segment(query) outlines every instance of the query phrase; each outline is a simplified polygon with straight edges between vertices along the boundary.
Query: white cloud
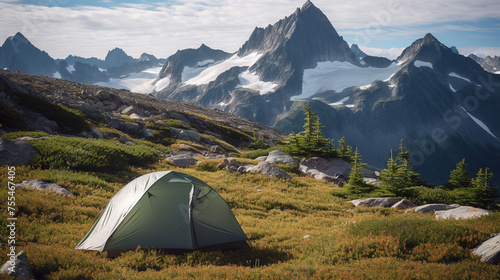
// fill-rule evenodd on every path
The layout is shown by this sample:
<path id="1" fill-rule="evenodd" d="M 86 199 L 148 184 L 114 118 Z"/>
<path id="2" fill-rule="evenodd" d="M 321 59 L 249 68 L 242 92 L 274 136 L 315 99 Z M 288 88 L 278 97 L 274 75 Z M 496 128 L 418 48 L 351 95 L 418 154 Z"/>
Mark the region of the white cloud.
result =
<path id="1" fill-rule="evenodd" d="M 386 49 L 376 48 L 364 46 L 359 46 L 360 49 L 367 54 L 372 56 L 376 56 L 385 57 L 392 60 L 396 59 L 402 52 L 405 48 L 394 48 Z"/>
<path id="2" fill-rule="evenodd" d="M 128 4 L 111 8 L 93 7 L 49 7 L 13 4 L 15 0 L 0 1 L 1 18 L 0 42 L 19 31 L 40 48 L 47 51 L 51 56 L 60 58 L 72 54 L 83 56 L 95 56 L 103 58 L 109 50 L 115 47 L 121 47 L 132 56 L 137 57 L 143 52 L 151 53 L 159 57 L 167 57 L 179 49 L 196 48 L 203 43 L 211 47 L 231 52 L 236 51 L 247 39 L 256 26 L 265 27 L 292 13 L 306 1 L 304 0 L 277 0 L 273 1 L 261 0 L 250 1 L 236 0 L 188 0 L 154 6 L 150 4 Z M 414 1 L 392 0 L 358 0 L 355 5 L 348 1 L 316 0 L 312 2 L 324 12 L 341 35 L 349 36 L 353 43 L 370 46 L 370 42 L 404 37 L 414 39 L 418 38 L 433 30 L 423 30 L 421 25 L 452 29 L 469 28 L 473 27 L 449 23 L 461 21 L 475 22 L 488 17 L 499 18 L 500 0 L 480 0 L 472 1 L 458 0 L 440 1 L 430 0 Z"/>

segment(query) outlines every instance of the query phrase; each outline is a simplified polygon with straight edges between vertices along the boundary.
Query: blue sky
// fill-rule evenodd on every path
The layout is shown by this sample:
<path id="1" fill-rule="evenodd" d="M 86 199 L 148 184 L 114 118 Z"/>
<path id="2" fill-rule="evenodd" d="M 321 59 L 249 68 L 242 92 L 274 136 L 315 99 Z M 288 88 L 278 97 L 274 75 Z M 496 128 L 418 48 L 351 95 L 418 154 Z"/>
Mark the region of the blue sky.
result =
<path id="1" fill-rule="evenodd" d="M 158 57 L 167 57 L 179 49 L 196 48 L 203 43 L 213 48 L 234 52 L 245 42 L 256 26 L 263 27 L 289 15 L 304 4 L 305 0 L 189 0 L 179 1 L 137 0 L 0 0 L 0 43 L 17 32 L 23 33 L 33 44 L 46 51 L 54 58 L 63 58 L 70 54 L 82 56 L 104 58 L 108 50 L 118 46 L 136 58 L 143 52 L 151 53 Z M 369 54 L 395 57 L 415 40 L 430 32 L 447 46 L 455 46 L 464 54 L 475 53 L 479 55 L 500 55 L 500 0 L 424 0 L 418 1 L 396 0 L 359 0 L 355 2 L 342 0 L 313 0 L 314 4 L 326 14 L 339 34 L 349 43 L 356 43 Z"/>

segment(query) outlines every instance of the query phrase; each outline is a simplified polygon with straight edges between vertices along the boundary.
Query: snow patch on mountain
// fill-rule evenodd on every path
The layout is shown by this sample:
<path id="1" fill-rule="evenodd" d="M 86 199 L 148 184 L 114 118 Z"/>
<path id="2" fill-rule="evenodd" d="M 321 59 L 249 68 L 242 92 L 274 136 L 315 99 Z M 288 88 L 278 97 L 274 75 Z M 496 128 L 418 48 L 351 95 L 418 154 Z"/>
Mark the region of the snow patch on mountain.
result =
<path id="1" fill-rule="evenodd" d="M 55 78 L 61 79 L 62 78 L 60 72 L 58 71 L 54 73 L 53 76 Z"/>
<path id="2" fill-rule="evenodd" d="M 336 102 L 328 104 L 331 106 L 339 106 L 344 105 L 344 103 L 348 101 L 350 99 L 349 95 L 348 97 L 346 97 Z"/>
<path id="3" fill-rule="evenodd" d="M 109 82 L 101 82 L 94 84 L 96 85 L 103 86 L 120 89 L 125 89 L 129 90 L 133 92 L 142 93 L 150 93 L 157 89 L 157 86 L 153 85 L 153 83 L 163 67 L 154 67 L 142 71 L 137 73 L 133 73 L 123 78 L 115 79 L 117 78 L 111 78 Z M 155 84 L 158 85 L 158 82 Z"/>
<path id="4" fill-rule="evenodd" d="M 230 58 L 219 63 L 215 63 L 202 71 L 197 75 L 184 82 L 187 84 L 196 85 L 203 85 L 215 80 L 219 75 L 233 67 L 238 66 L 242 67 L 246 66 L 250 67 L 263 55 L 255 52 L 243 57 L 240 57 L 236 54 L 231 57 Z"/>
<path id="5" fill-rule="evenodd" d="M 433 65 L 432 63 L 419 60 L 416 60 L 414 63 L 415 67 L 428 67 L 432 69 L 433 69 Z"/>
<path id="6" fill-rule="evenodd" d="M 331 90 L 338 92 L 340 92 L 347 88 L 357 86 L 363 86 L 371 83 L 377 80 L 387 80 L 402 67 L 394 62 L 386 68 L 362 67 L 356 66 L 348 62 L 330 61 L 326 62 L 318 62 L 316 67 L 311 69 L 305 69 L 303 75 L 302 94 L 292 97 L 291 100 L 297 100 L 309 98 L 315 94 Z"/>
<path id="7" fill-rule="evenodd" d="M 451 77 L 455 77 L 466 81 L 470 83 L 473 83 L 470 80 L 470 79 L 463 77 L 456 73 L 452 72 L 448 75 Z"/>
<path id="8" fill-rule="evenodd" d="M 456 89 L 453 87 L 451 83 L 449 85 L 450 89 L 454 92 L 456 92 Z"/>
<path id="9" fill-rule="evenodd" d="M 169 85 L 170 81 L 170 77 L 168 76 L 157 81 L 153 84 L 155 88 L 156 91 L 160 91 L 167 87 Z"/>
<path id="10" fill-rule="evenodd" d="M 224 60 L 219 61 L 215 62 L 213 59 L 208 59 L 210 60 L 205 60 L 197 63 L 195 67 L 191 67 L 187 66 L 184 67 L 181 76 L 181 82 L 185 83 L 186 82 L 191 79 L 197 76 L 209 67 L 224 62 Z"/>
<path id="11" fill-rule="evenodd" d="M 68 65 L 66 68 L 68 72 L 73 73 L 75 70 L 74 65 Z"/>
<path id="12" fill-rule="evenodd" d="M 264 95 L 273 91 L 277 85 L 277 84 L 271 82 L 267 82 L 261 81 L 259 76 L 253 73 L 252 73 L 248 70 L 247 70 L 243 72 L 238 76 L 240 82 L 241 83 L 235 87 L 238 88 L 245 88 L 257 91 L 262 95 Z"/>
<path id="13" fill-rule="evenodd" d="M 461 107 L 469 116 L 470 118 L 484 130 L 493 137 L 497 140 L 500 141 L 491 131 L 486 124 L 472 115 L 463 107 Z"/>

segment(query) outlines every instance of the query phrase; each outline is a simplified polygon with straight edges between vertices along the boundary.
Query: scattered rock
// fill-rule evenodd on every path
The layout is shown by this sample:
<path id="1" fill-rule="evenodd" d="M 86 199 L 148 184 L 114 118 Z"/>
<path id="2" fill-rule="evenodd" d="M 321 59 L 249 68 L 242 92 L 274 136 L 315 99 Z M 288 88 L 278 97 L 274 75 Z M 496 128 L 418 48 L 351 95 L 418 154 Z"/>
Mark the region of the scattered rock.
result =
<path id="1" fill-rule="evenodd" d="M 130 118 L 133 119 L 137 119 L 135 120 L 139 119 L 137 120 L 143 119 L 143 117 L 136 113 L 132 113 L 131 115 L 130 113 Z"/>
<path id="2" fill-rule="evenodd" d="M 195 159 L 192 155 L 188 154 L 177 154 L 179 155 L 174 155 L 167 158 L 167 159 L 177 166 L 182 168 L 186 168 L 193 165 L 197 164 L 198 160 Z"/>
<path id="3" fill-rule="evenodd" d="M 299 165 L 299 170 L 303 173 L 311 176 L 317 179 L 323 179 L 337 184 L 341 186 L 348 181 L 349 177 L 352 167 L 352 165 L 342 159 L 338 158 L 331 158 L 327 159 L 318 157 L 314 157 L 308 158 L 302 160 Z M 362 174 L 364 178 L 370 178 L 374 179 L 378 177 L 375 172 L 364 168 L 362 170 Z"/>
<path id="4" fill-rule="evenodd" d="M 494 237 L 489 239 L 477 247 L 473 249 L 472 253 L 481 257 L 481 261 L 490 264 L 499 264 L 500 262 L 500 234 L 499 234 Z"/>
<path id="5" fill-rule="evenodd" d="M 36 279 L 33 274 L 30 266 L 29 265 L 28 259 L 25 251 L 24 250 L 14 255 L 16 256 L 11 256 L 9 260 L 0 268 L 0 275 L 6 273 L 10 276 L 15 277 L 13 278 L 18 279 L 29 280 Z"/>
<path id="6" fill-rule="evenodd" d="M 491 214 L 491 212 L 483 209 L 471 207 L 469 206 L 460 206 L 449 210 L 437 211 L 435 213 L 436 219 L 448 219 L 452 218 L 457 220 L 460 219 L 468 219 L 479 218 L 479 217 Z"/>
<path id="7" fill-rule="evenodd" d="M 213 153 L 222 154 L 226 154 L 227 156 L 227 152 L 220 146 L 218 145 L 214 145 L 210 147 L 209 151 Z"/>
<path id="8" fill-rule="evenodd" d="M 352 200 L 351 203 L 353 203 L 355 207 L 391 207 L 400 201 L 402 200 L 397 198 L 391 197 L 384 197 L 382 198 L 372 198 L 360 199 Z"/>
<path id="9" fill-rule="evenodd" d="M 299 164 L 298 163 L 298 161 L 294 159 L 294 158 L 283 151 L 279 150 L 274 150 L 270 152 L 265 161 L 275 164 L 295 165 Z"/>
<path id="10" fill-rule="evenodd" d="M 266 161 L 267 157 L 268 156 L 261 156 L 259 157 L 258 157 L 254 160 L 261 161 Z"/>
<path id="11" fill-rule="evenodd" d="M 133 106 L 129 106 L 121 110 L 121 113 L 126 115 L 130 115 L 134 113 L 136 113 Z"/>
<path id="12" fill-rule="evenodd" d="M 419 206 L 414 209 L 415 212 L 419 212 L 426 213 L 433 211 L 449 210 L 452 209 L 459 207 L 459 205 L 457 204 L 448 205 L 446 204 L 428 204 L 420 206 Z"/>
<path id="13" fill-rule="evenodd" d="M 5 165 L 16 165 L 16 166 L 29 164 L 34 157 L 38 155 L 38 151 L 30 144 L 24 141 L 20 141 L 18 140 L 12 141 L 5 139 L 0 139 L 0 166 Z"/>
<path id="14" fill-rule="evenodd" d="M 92 129 L 91 127 L 91 132 L 96 136 L 99 138 L 103 138 L 104 136 L 100 131 L 93 127 Z"/>
<path id="15" fill-rule="evenodd" d="M 111 96 L 107 91 L 103 90 L 100 90 L 96 92 L 95 97 L 96 97 L 101 101 L 109 100 L 111 97 Z"/>
<path id="16" fill-rule="evenodd" d="M 29 181 L 24 181 L 21 183 L 15 184 L 16 189 L 17 188 L 21 188 L 20 187 L 33 189 L 38 190 L 47 190 L 52 191 L 65 196 L 74 196 L 73 194 L 66 189 L 55 183 L 46 182 L 38 180 L 31 180 Z"/>
<path id="17" fill-rule="evenodd" d="M 416 205 L 412 202 L 410 200 L 404 199 L 402 199 L 396 203 L 395 204 L 391 206 L 391 208 L 400 209 L 406 209 L 416 207 Z"/>
<path id="18" fill-rule="evenodd" d="M 178 138 L 182 140 L 191 141 L 197 143 L 199 143 L 201 140 L 201 135 L 194 131 L 182 129 L 174 128 L 170 128 L 170 131 L 174 133 L 177 137 Z"/>
<path id="19" fill-rule="evenodd" d="M 145 129 L 144 132 L 144 136 L 147 138 L 153 138 L 155 137 L 152 130 L 148 129 Z"/>
<path id="20" fill-rule="evenodd" d="M 280 168 L 276 167 L 265 161 L 263 161 L 258 164 L 258 165 L 247 168 L 246 167 L 246 172 L 259 173 L 268 176 L 283 179 L 290 179 L 293 177 Z"/>

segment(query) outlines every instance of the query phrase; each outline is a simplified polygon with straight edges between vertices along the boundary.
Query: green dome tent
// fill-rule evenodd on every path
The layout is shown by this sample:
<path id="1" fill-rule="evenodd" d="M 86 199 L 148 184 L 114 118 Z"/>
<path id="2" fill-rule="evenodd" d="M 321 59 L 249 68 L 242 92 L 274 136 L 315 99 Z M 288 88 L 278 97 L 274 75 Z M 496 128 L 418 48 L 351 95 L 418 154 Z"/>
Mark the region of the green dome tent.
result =
<path id="1" fill-rule="evenodd" d="M 161 171 L 147 174 L 133 180 L 116 193 L 101 212 L 89 231 L 76 247 L 78 249 L 108 251 L 108 255 L 125 250 L 134 249 L 138 247 L 177 250 L 212 249 L 228 249 L 248 247 L 247 238 L 227 204 L 219 194 L 209 186 L 195 177 L 174 171 Z"/>

